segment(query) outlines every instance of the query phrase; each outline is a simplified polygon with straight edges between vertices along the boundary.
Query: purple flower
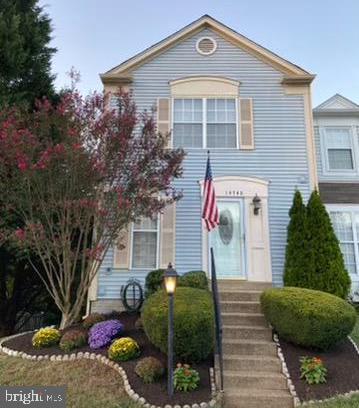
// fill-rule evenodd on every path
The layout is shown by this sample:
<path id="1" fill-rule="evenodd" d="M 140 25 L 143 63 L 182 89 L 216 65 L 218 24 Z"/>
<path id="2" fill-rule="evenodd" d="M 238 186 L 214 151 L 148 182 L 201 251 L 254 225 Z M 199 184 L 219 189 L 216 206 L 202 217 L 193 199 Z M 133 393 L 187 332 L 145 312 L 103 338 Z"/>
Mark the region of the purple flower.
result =
<path id="1" fill-rule="evenodd" d="M 123 330 L 123 324 L 118 320 L 109 320 L 95 324 L 90 330 L 89 333 L 89 345 L 91 349 L 98 349 L 106 346 L 110 344 L 113 339 L 119 336 L 119 335 Z"/>

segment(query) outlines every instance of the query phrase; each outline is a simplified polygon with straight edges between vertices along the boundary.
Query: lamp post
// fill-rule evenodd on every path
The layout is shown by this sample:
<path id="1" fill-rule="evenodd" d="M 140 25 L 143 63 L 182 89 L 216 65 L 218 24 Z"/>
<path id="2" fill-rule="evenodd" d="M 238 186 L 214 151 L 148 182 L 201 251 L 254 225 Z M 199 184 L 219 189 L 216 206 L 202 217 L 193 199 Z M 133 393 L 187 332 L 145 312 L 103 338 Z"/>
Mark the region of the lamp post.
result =
<path id="1" fill-rule="evenodd" d="M 168 388 L 168 394 L 171 398 L 173 395 L 173 350 L 174 314 L 174 294 L 176 289 L 178 276 L 171 263 L 169 263 L 168 267 L 164 275 L 164 283 L 165 289 L 169 298 L 169 304 L 168 327 Z"/>

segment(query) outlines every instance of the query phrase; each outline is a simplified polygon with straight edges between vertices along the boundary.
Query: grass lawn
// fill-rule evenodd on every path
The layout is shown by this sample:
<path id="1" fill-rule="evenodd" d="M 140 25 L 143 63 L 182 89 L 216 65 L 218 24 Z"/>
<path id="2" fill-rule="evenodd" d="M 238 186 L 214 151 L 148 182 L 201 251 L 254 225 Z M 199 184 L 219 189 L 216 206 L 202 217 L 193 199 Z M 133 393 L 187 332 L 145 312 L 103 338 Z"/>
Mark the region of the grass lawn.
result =
<path id="1" fill-rule="evenodd" d="M 359 395 L 355 395 L 350 398 L 338 398 L 332 401 L 324 403 L 316 404 L 310 404 L 309 407 L 312 408 L 358 408 L 359 406 Z"/>
<path id="2" fill-rule="evenodd" d="M 356 343 L 359 347 L 359 317 L 358 319 L 356 325 L 353 332 L 352 331 L 351 337 Z"/>
<path id="3" fill-rule="evenodd" d="M 18 358 L 8 357 L 0 354 L 0 385 L 27 385 L 31 386 L 40 385 L 67 385 L 67 408 L 96 408 L 100 407 L 113 408 L 134 408 L 138 406 L 126 397 L 122 384 L 122 378 L 113 370 L 95 361 L 90 361 L 84 360 L 72 362 L 32 362 Z"/>

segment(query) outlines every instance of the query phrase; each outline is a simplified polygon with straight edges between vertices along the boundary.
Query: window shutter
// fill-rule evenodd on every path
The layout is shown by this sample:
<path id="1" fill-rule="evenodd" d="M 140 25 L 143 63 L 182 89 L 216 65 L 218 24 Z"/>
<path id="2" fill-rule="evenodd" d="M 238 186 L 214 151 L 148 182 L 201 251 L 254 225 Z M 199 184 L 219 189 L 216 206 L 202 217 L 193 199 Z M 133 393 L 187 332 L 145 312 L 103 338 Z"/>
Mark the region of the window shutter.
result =
<path id="1" fill-rule="evenodd" d="M 170 127 L 170 113 L 171 109 L 170 98 L 158 98 L 157 105 L 157 126 L 158 132 L 162 134 L 164 136 L 169 134 L 171 130 Z M 166 147 L 170 147 L 171 143 L 170 136 Z"/>
<path id="2" fill-rule="evenodd" d="M 173 265 L 175 262 L 175 221 L 176 217 L 175 206 L 175 202 L 173 204 L 166 206 L 161 216 L 160 223 L 160 267 L 165 269 L 171 261 Z"/>
<path id="3" fill-rule="evenodd" d="M 240 144 L 240 149 L 250 150 L 254 149 L 254 143 L 253 120 L 253 106 L 251 98 L 239 98 L 239 122 Z"/>
<path id="4" fill-rule="evenodd" d="M 130 257 L 131 235 L 131 226 L 129 225 L 127 229 L 123 230 L 120 234 L 114 248 L 114 268 L 126 269 L 130 269 Z"/>

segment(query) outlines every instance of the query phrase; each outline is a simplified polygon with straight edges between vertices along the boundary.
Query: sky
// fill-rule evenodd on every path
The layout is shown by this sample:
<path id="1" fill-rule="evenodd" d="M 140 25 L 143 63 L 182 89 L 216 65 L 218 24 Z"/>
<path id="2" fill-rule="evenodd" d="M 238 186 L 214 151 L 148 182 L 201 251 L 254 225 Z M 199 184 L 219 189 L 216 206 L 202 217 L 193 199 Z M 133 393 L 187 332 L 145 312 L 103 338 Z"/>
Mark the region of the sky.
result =
<path id="1" fill-rule="evenodd" d="M 317 105 L 333 95 L 339 93 L 359 104 L 359 0 L 184 0 L 178 1 L 150 0 L 39 0 L 52 19 L 53 35 L 52 45 L 59 49 L 53 59 L 53 70 L 56 75 L 56 86 L 60 88 L 70 83 L 67 73 L 73 67 L 81 73 L 80 90 L 85 93 L 95 90 L 103 90 L 98 74 L 104 72 L 183 27 L 204 14 L 208 14 L 249 38 L 317 76 L 313 84 L 313 106 Z"/>

